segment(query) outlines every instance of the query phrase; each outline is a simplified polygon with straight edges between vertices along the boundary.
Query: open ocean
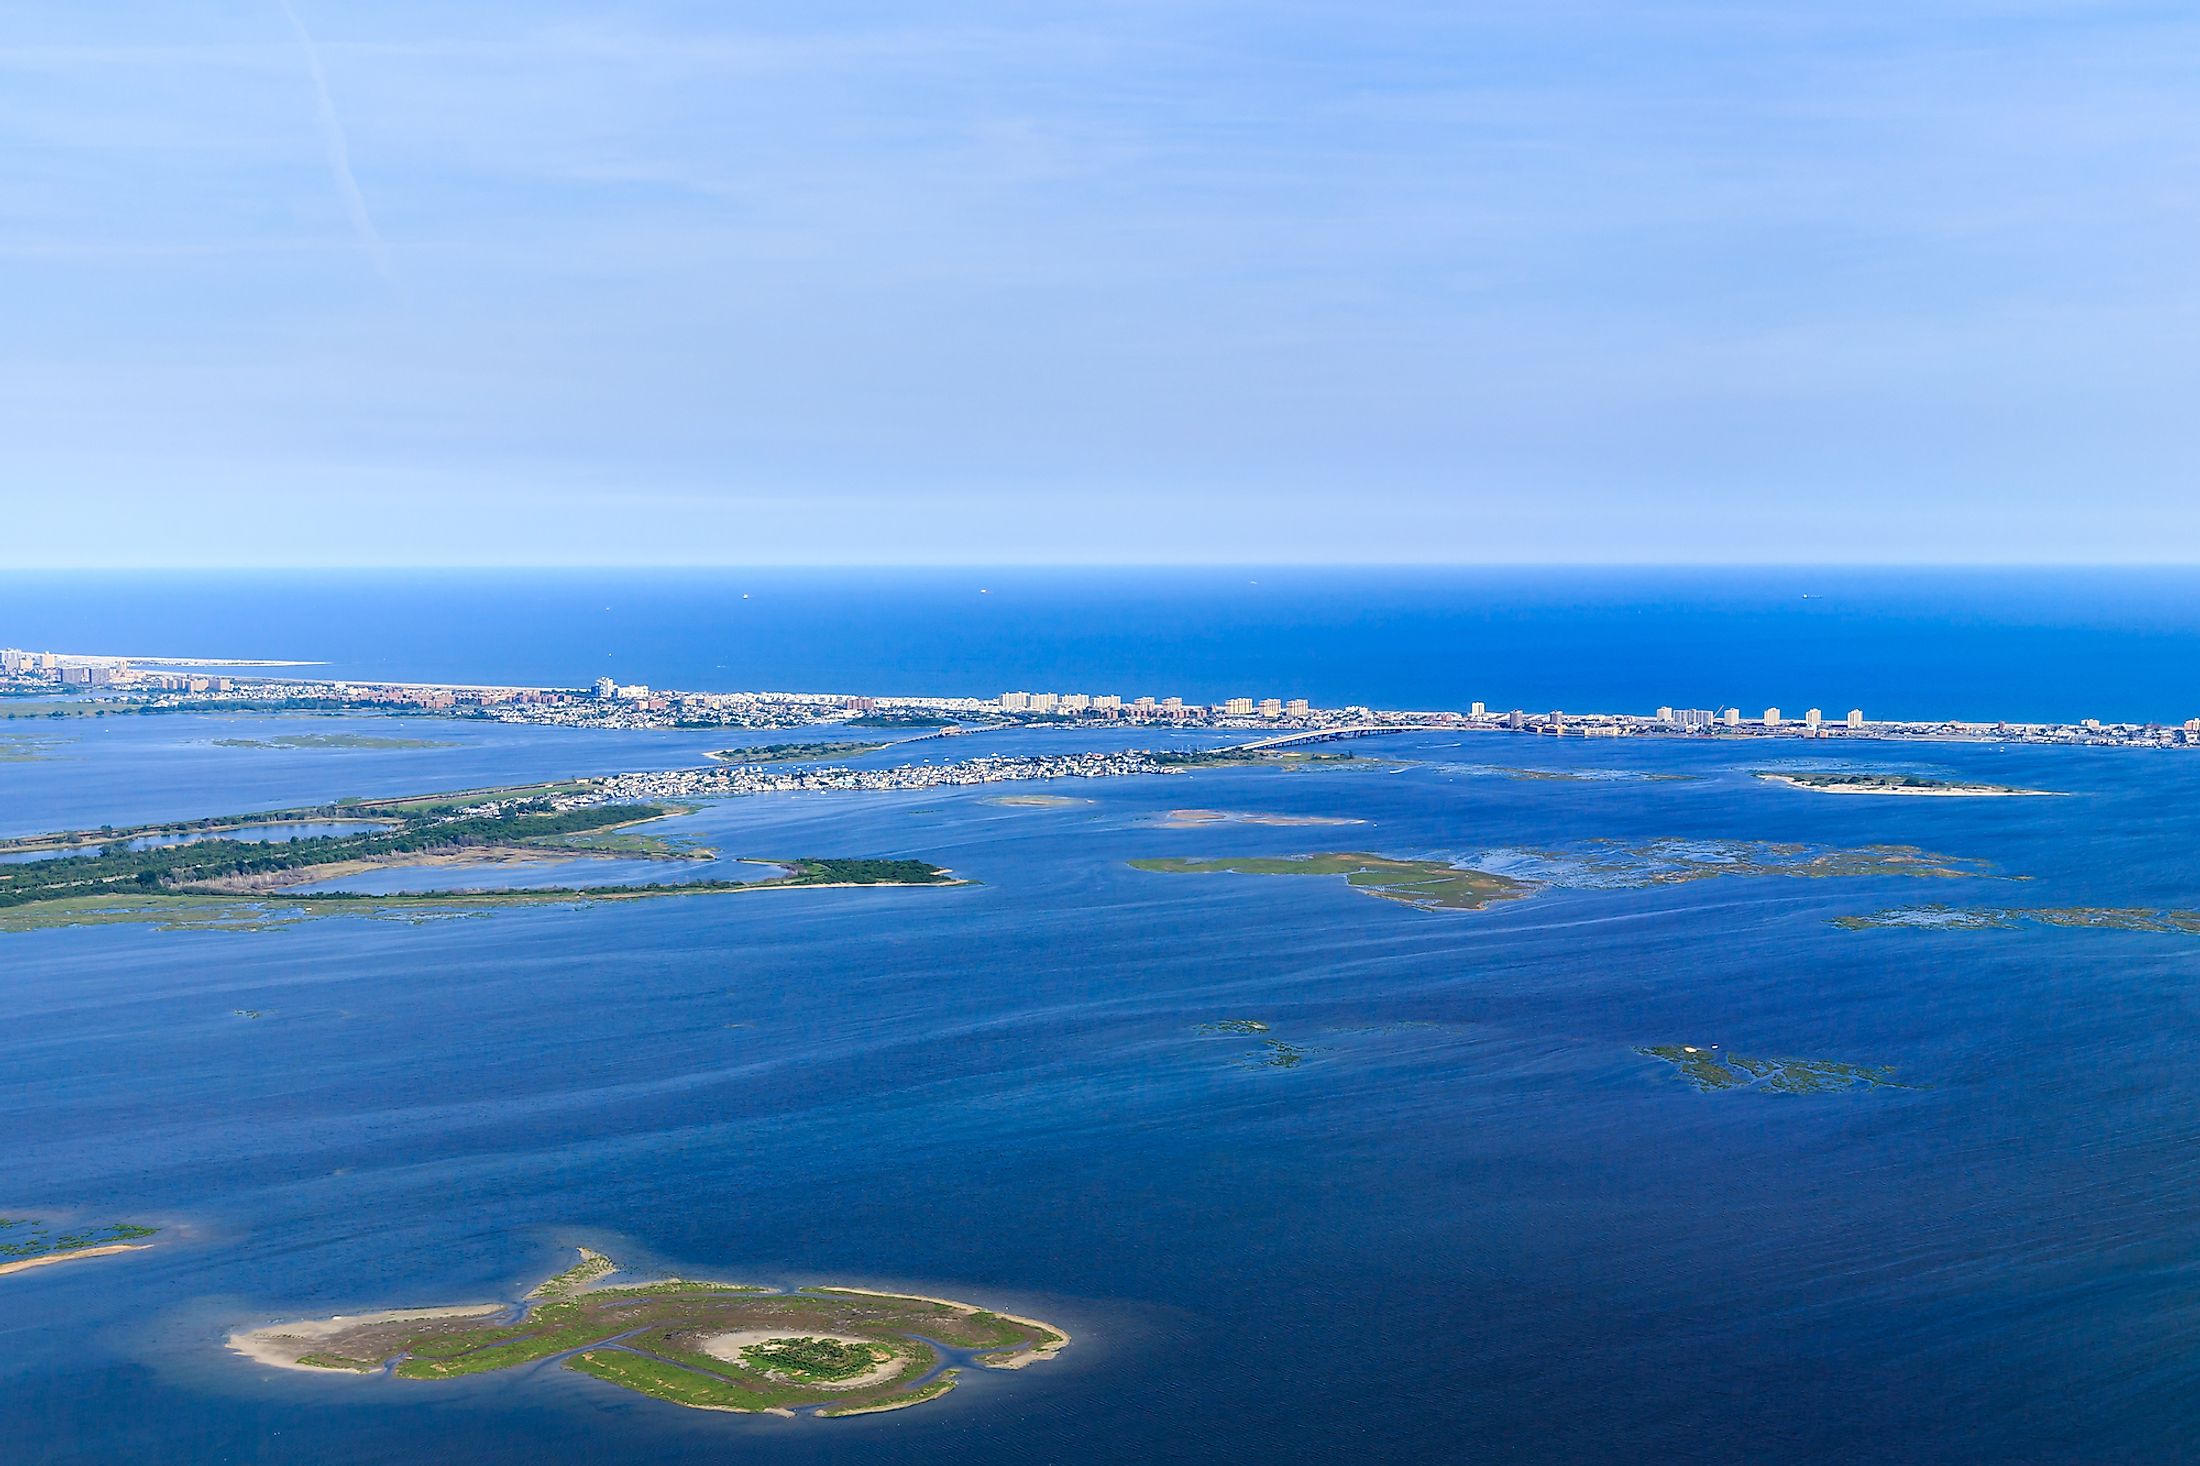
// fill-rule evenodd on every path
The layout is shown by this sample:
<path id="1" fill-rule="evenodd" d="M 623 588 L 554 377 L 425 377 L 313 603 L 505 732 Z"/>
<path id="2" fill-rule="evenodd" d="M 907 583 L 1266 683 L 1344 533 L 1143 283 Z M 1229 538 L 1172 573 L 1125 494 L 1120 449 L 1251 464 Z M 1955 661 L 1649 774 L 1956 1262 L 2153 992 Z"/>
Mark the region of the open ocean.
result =
<path id="1" fill-rule="evenodd" d="M 0 935 L 0 1213 L 164 1223 L 155 1249 L 0 1278 L 0 1458 L 10 1462 L 918 1463 L 1824 1461 L 2183 1462 L 2200 1436 L 2200 936 L 2060 928 L 1843 930 L 1832 920 L 1903 905 L 2200 908 L 2200 754 L 2026 747 L 1556 740 L 1488 734 L 1359 742 L 1376 767 L 1239 768 L 1051 787 L 1090 804 L 1001 807 L 1017 786 L 724 800 L 677 822 L 724 853 L 915 856 L 953 866 L 972 887 L 707 896 L 411 924 L 343 917 L 237 934 L 112 926 Z M 2177 719 L 2200 711 L 2200 575 L 1766 572 L 698 573 L 664 576 L 13 577 L 0 586 L 0 643 L 90 651 L 324 658 L 332 676 L 979 693 L 1024 686 L 1420 706 L 1862 705 L 1869 714 Z M 441 1384 L 277 1374 L 224 1351 L 230 1329 L 282 1318 L 512 1296 L 586 1243 L 640 1267 L 764 1282 L 847 1282 L 974 1299 L 1063 1324 L 1076 1340 L 1060 1359 L 897 1413 L 835 1422 L 682 1411 L 549 1367 Z M 300 726 L 264 717 L 189 715 L 0 725 L 0 834 L 695 762 L 727 734 L 569 731 L 405 719 L 420 749 L 234 747 Z M 1421 912 L 1317 878 L 1146 874 L 1132 858 L 1367 850 L 1411 858 L 1608 849 L 1664 838 L 1840 849 L 1891 843 L 1986 863 L 1970 877 L 1762 876 L 1552 890 L 1477 913 Z M 1823 1094 L 1699 1093 L 1639 1048 L 1672 1042 L 1890 1067 L 1903 1085 Z M 1885 799 L 1815 795 L 1753 778 L 1759 768 L 1835 761 L 2065 791 L 2065 799 Z M 1163 824 L 1181 806 L 1365 820 L 1345 827 Z M 1200 1025 L 1245 1017 L 1305 1055 L 1288 1068 Z M 1121 736 L 1025 732 L 950 751 L 1059 750 Z M 390 731 L 389 720 L 339 718 L 315 731 Z"/>
<path id="2" fill-rule="evenodd" d="M 1466 707 L 1648 712 L 1659 705 L 1863 709 L 1873 718 L 2181 720 L 2200 713 L 2200 573 L 2184 570 L 1867 570 L 1814 567 L 1743 570 L 971 570 L 114 574 L 11 574 L 0 578 L 0 644 L 101 653 L 313 659 L 343 678 L 584 686 L 603 674 L 656 686 L 992 696 L 1013 688 L 1085 688 L 1213 700 L 1234 695 L 1305 696 L 1320 706 Z"/>

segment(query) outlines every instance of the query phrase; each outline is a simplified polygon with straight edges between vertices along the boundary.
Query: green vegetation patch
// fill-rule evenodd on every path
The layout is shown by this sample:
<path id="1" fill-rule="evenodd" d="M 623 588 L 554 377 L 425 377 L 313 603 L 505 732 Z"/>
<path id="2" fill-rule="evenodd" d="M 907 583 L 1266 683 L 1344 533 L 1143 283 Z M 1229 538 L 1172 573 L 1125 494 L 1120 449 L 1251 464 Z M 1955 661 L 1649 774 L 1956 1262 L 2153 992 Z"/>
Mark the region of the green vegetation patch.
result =
<path id="1" fill-rule="evenodd" d="M 1979 878 L 1997 874 L 1989 861 L 1933 853 L 1914 846 L 1882 844 L 1848 848 L 1830 848 L 1794 843 L 1727 840 L 1660 839 L 1645 841 L 1595 840 L 1571 849 L 1520 852 L 1542 878 L 1554 884 L 1590 888 L 1617 888 L 1665 885 L 1712 878 L 1773 876 L 1814 879 L 1896 876 L 1925 879 Z"/>
<path id="2" fill-rule="evenodd" d="M 1350 767 L 1366 770 L 1403 768 L 1407 761 L 1371 758 L 1340 751 L 1322 752 L 1291 748 L 1263 749 L 1224 748 L 1200 750 L 1164 750 L 1149 755 L 1153 763 L 1165 769 L 1192 769 L 1206 767 L 1246 766 L 1271 767 L 1286 770 Z"/>
<path id="3" fill-rule="evenodd" d="M 0 1264 L 23 1261 L 63 1253 L 101 1247 L 137 1243 L 158 1234 L 158 1228 L 131 1223 L 117 1223 L 86 1226 L 57 1231 L 50 1225 L 33 1218 L 0 1218 Z"/>
<path id="4" fill-rule="evenodd" d="M 299 1356 L 297 1363 L 315 1368 L 364 1373 L 375 1371 L 379 1366 L 373 1361 L 359 1360 L 336 1354 L 320 1352 L 314 1352 Z"/>
<path id="5" fill-rule="evenodd" d="M 1812 1059 L 1747 1057 L 1726 1052 L 1717 1046 L 1661 1045 L 1641 1048 L 1640 1054 L 1666 1062 L 1700 1092 L 1752 1089 L 1789 1094 L 1840 1092 L 1868 1088 L 1908 1088 L 1894 1079 L 1894 1069 Z"/>
<path id="6" fill-rule="evenodd" d="M 1136 859 L 1128 863 L 1137 870 L 1171 874 L 1215 874 L 1342 877 L 1349 886 L 1374 896 L 1427 910 L 1469 911 L 1529 895 L 1537 888 L 1532 883 L 1482 870 L 1459 867 L 1443 861 L 1398 859 L 1364 852 L 1340 852 L 1280 857 L 1176 858 Z"/>
<path id="7" fill-rule="evenodd" d="M 684 1406 L 754 1413 L 781 1407 L 779 1394 L 749 1388 L 719 1375 L 700 1372 L 655 1357 L 621 1349 L 600 1349 L 578 1354 L 567 1361 L 567 1367 L 632 1391 Z"/>
<path id="8" fill-rule="evenodd" d="M 2037 796 L 2051 792 L 1993 783 L 1960 780 L 1898 772 L 1866 771 L 1768 771 L 1756 771 L 1755 778 L 1803 789 L 1839 793 L 1995 796 Z"/>
<path id="9" fill-rule="evenodd" d="M 741 1352 L 744 1361 L 758 1368 L 807 1381 L 838 1382 L 870 1372 L 893 1357 L 893 1351 L 881 1345 L 847 1342 L 832 1338 L 803 1336 L 773 1339 L 745 1347 Z"/>
<path id="10" fill-rule="evenodd" d="M 493 889 L 367 897 L 341 892 L 290 892 L 271 901 L 263 893 L 358 868 L 476 852 L 604 853 L 607 848 L 694 859 L 699 853 L 629 832 L 670 812 L 657 805 L 611 804 L 556 810 L 531 791 L 523 798 L 497 798 L 511 791 L 487 791 L 189 822 L 129 831 L 74 832 L 0 843 L 0 851 L 62 851 L 101 841 L 91 854 L 0 865 L 0 931 L 121 923 L 149 923 L 172 929 L 256 930 L 304 919 L 308 914 L 423 915 L 476 914 L 495 907 L 745 890 L 781 885 L 954 883 L 945 869 L 917 860 L 819 857 L 765 863 L 784 866 L 781 876 L 761 882 L 708 881 L 572 888 Z M 225 831 L 341 812 L 355 818 L 370 811 L 377 828 L 284 841 L 252 842 L 214 837 Z M 133 841 L 153 835 L 204 834 L 210 837 L 138 850 Z"/>
<path id="11" fill-rule="evenodd" d="M 786 742 L 746 748 L 734 748 L 712 752 L 710 758 L 738 765 L 762 764 L 777 762 L 816 762 L 852 758 L 882 750 L 893 745 L 884 742 L 817 741 L 813 742 Z"/>

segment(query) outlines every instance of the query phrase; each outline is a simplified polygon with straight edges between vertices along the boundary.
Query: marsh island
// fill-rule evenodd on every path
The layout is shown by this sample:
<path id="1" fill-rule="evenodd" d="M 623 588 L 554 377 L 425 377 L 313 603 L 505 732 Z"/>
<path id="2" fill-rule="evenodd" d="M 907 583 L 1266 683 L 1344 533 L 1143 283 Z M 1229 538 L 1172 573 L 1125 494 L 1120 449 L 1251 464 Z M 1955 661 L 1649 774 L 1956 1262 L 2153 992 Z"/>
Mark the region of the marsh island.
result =
<path id="1" fill-rule="evenodd" d="M 2052 797 L 2054 792 L 1989 783 L 1963 781 L 1895 772 L 1815 771 L 1807 772 L 1759 771 L 1755 778 L 1793 788 L 1829 794 L 1943 797 Z"/>
<path id="2" fill-rule="evenodd" d="M 1531 884 L 1505 876 L 1434 860 L 1404 860 L 1363 852 L 1339 852 L 1279 857 L 1242 857 L 1211 859 L 1173 858 L 1140 859 L 1129 862 L 1137 870 L 1172 874 L 1216 874 L 1342 877 L 1350 887 L 1383 899 L 1431 910 L 1478 910 L 1495 902 L 1521 898 L 1535 890 Z"/>
<path id="3" fill-rule="evenodd" d="M 1716 1045 L 1673 1045 L 1647 1046 L 1638 1052 L 1673 1066 L 1678 1075 L 1702 1093 L 1748 1089 L 1791 1094 L 1836 1092 L 1864 1088 L 1907 1088 L 1895 1081 L 1893 1069 L 1814 1059 L 1792 1058 L 1757 1058 L 1728 1053 Z"/>
<path id="4" fill-rule="evenodd" d="M 57 1232 L 52 1226 L 34 1219 L 0 1217 L 0 1276 L 54 1264 L 141 1250 L 151 1244 L 145 1240 L 156 1235 L 158 1228 L 128 1223 L 85 1226 Z"/>
<path id="5" fill-rule="evenodd" d="M 259 1362 L 284 1368 L 434 1382 L 556 1360 L 577 1373 L 677 1405 L 730 1412 L 849 1416 L 904 1408 L 939 1398 L 955 1387 L 961 1367 L 1014 1370 L 1053 1357 L 1070 1342 L 1066 1332 L 1042 1322 L 953 1300 L 834 1287 L 808 1287 L 783 1292 L 749 1285 L 676 1279 L 607 1286 L 616 1264 L 584 1248 L 579 1263 L 512 1303 L 386 1311 L 264 1326 L 232 1334 L 229 1347 Z"/>
<path id="6" fill-rule="evenodd" d="M 750 862 L 776 871 L 752 881 L 697 879 L 620 885 L 503 887 L 378 895 L 295 889 L 383 867 L 468 866 L 636 855 L 675 864 L 711 855 L 634 830 L 674 812 L 661 805 L 607 803 L 568 808 L 538 788 L 271 812 L 133 829 L 65 833 L 0 842 L 0 853 L 43 856 L 0 864 L 0 932 L 123 921 L 235 929 L 313 914 L 466 911 L 555 902 L 594 902 L 809 886 L 959 884 L 945 869 L 920 860 L 831 857 L 753 858 Z M 274 841 L 233 838 L 249 829 L 348 816 L 341 832 Z"/>

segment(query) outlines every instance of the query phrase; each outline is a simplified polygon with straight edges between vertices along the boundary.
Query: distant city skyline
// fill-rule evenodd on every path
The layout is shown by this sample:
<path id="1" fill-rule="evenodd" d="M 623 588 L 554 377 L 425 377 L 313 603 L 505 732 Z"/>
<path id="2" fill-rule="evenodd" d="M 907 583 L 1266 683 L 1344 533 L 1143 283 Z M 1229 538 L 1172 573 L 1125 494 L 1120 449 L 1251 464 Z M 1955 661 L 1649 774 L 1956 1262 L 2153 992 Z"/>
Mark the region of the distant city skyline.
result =
<path id="1" fill-rule="evenodd" d="M 178 8 L 127 1 L 13 13 L 0 54 L 0 567 L 437 565 L 2189 563 L 2200 560 L 2200 442 L 2186 398 L 2200 360 L 2198 13 L 2159 4 L 1863 3 L 1828 10 L 1723 0 L 1685 7 L 1202 1 L 1176 5 L 756 4 L 728 14 L 673 3 L 343 7 L 321 0 Z"/>

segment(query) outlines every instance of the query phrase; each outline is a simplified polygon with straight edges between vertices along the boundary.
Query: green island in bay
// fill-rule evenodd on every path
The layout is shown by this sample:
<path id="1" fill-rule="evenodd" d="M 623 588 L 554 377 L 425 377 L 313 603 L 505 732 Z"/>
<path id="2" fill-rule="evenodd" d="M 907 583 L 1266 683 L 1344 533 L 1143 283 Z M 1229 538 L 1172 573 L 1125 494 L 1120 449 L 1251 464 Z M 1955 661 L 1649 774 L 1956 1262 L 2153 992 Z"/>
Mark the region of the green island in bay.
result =
<path id="1" fill-rule="evenodd" d="M 1395 769 L 1405 767 L 1405 761 L 1367 757 L 1348 752 L 1334 751 L 1327 752 L 1290 748 L 1221 748 L 1213 749 L 1157 751 L 1147 755 L 1154 765 L 1165 770 L 1184 770 L 1209 767 L 1248 766 L 1294 770 L 1347 767 L 1368 770 Z"/>
<path id="2" fill-rule="evenodd" d="M 2200 909 L 2172 908 L 2067 906 L 2063 907 L 1993 907 L 1961 908 L 1938 904 L 1924 904 L 1867 914 L 1836 917 L 1830 924 L 1845 930 L 1899 929 L 1935 931 L 1968 931 L 2016 928 L 2027 924 L 2052 927 L 2162 934 L 2200 934 Z"/>
<path id="3" fill-rule="evenodd" d="M 1368 823 L 1362 818 L 1218 810 L 1198 808 L 1171 809 L 1158 823 L 1165 828 L 1199 828 L 1215 824 L 1239 824 L 1270 827 L 1315 827 L 1356 825 Z"/>
<path id="4" fill-rule="evenodd" d="M 36 1219 L 0 1217 L 0 1275 L 13 1274 L 50 1265 L 143 1250 L 160 1229 L 132 1223 L 79 1226 L 61 1232 Z"/>
<path id="5" fill-rule="evenodd" d="M 1597 839 L 1570 849 L 1519 852 L 1537 879 L 1553 884 L 1588 888 L 1658 886 L 1711 878 L 1771 876 L 1818 879 L 1894 876 L 1925 879 L 1981 878 L 1997 875 L 1989 861 L 1937 853 L 1906 845 L 1878 844 L 1854 847 L 1824 847 L 1792 842 L 1668 839 L 1640 841 Z"/>
<path id="6" fill-rule="evenodd" d="M 712 752 L 710 757 L 718 761 L 739 765 L 761 764 L 779 762 L 818 762 L 849 758 L 876 752 L 892 746 L 888 742 L 817 741 L 813 742 L 784 742 L 744 748 L 733 748 Z"/>
<path id="7" fill-rule="evenodd" d="M 258 1362 L 287 1369 L 435 1382 L 557 1360 L 568 1370 L 673 1404 L 705 1410 L 839 1417 L 902 1409 L 939 1398 L 954 1388 L 963 1367 L 1012 1370 L 1053 1358 L 1071 1341 L 1066 1332 L 1049 1324 L 949 1299 L 821 1285 L 782 1291 L 740 1284 L 667 1278 L 617 1286 L 604 1281 L 618 1270 L 608 1256 L 583 1248 L 580 1262 L 511 1303 L 392 1310 L 254 1327 L 230 1335 L 229 1348 Z"/>
<path id="8" fill-rule="evenodd" d="M 1892 876 L 1951 879 L 1994 875 L 1988 863 L 1896 845 L 1833 848 L 1774 842 L 1665 839 L 1648 841 L 1592 840 L 1567 850 L 1493 851 L 1476 858 L 1497 869 L 1463 866 L 1441 859 L 1409 859 L 1368 852 L 1329 852 L 1281 856 L 1157 857 L 1130 860 L 1133 869 L 1168 874 L 1337 877 L 1366 894 L 1425 910 L 1472 911 L 1528 896 L 1544 888 L 1619 889 L 1650 887 L 1721 877 L 1835 878 Z"/>
<path id="9" fill-rule="evenodd" d="M 1767 1092 L 1795 1094 L 1839 1092 L 1867 1088 L 1909 1088 L 1895 1081 L 1893 1069 L 1813 1059 L 1748 1057 L 1729 1053 L 1714 1045 L 1703 1046 L 1676 1044 L 1643 1047 L 1637 1052 L 1672 1065 L 1678 1075 L 1702 1093 L 1749 1089 Z"/>
<path id="10" fill-rule="evenodd" d="M 0 736 L 0 764 L 42 762 L 52 757 L 62 740 L 11 734 Z"/>
<path id="11" fill-rule="evenodd" d="M 595 886 L 495 887 L 385 895 L 294 889 L 385 867 L 474 866 L 635 855 L 671 862 L 708 858 L 712 852 L 682 847 L 632 829 L 673 812 L 657 805 L 618 803 L 557 809 L 540 787 L 338 805 L 139 827 L 0 840 L 0 852 L 46 856 L 0 864 L 0 932 L 119 923 L 149 923 L 169 929 L 260 930 L 315 916 L 362 915 L 407 919 L 480 914 L 512 906 L 599 902 L 821 886 L 962 884 L 942 867 L 918 860 L 829 857 L 748 858 L 778 872 L 752 881 L 709 879 Z M 247 829 L 346 819 L 342 832 L 259 842 L 224 837 Z"/>
<path id="12" fill-rule="evenodd" d="M 1092 799 L 1082 797 L 1045 794 L 1028 793 L 1002 795 L 985 798 L 982 802 L 991 806 L 1011 808 L 1064 809 L 1094 804 Z"/>
<path id="13" fill-rule="evenodd" d="M 1342 877 L 1348 886 L 1373 896 L 1429 910 L 1469 911 L 1531 894 L 1533 884 L 1490 872 L 1460 867 L 1441 860 L 1403 860 L 1365 852 L 1334 852 L 1281 857 L 1169 858 L 1135 859 L 1128 863 L 1137 870 L 1171 874 L 1215 874 Z"/>
<path id="14" fill-rule="evenodd" d="M 2059 797 L 2052 791 L 1895 772 L 1826 771 L 1773 771 L 1757 771 L 1757 779 L 1799 789 L 1832 794 L 1942 797 Z"/>

